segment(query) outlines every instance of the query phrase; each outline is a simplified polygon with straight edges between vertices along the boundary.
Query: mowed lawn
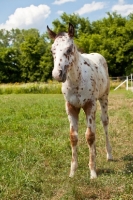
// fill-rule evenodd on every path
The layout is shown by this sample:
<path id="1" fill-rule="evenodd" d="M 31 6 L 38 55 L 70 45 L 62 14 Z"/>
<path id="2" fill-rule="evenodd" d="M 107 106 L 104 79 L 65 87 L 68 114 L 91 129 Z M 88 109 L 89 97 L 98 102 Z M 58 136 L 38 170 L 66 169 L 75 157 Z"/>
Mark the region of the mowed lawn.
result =
<path id="1" fill-rule="evenodd" d="M 71 154 L 71 150 L 69 136 L 69 123 L 65 112 L 64 99 L 62 95 L 26 94 L 21 94 L 1 95 L 0 98 L 0 199 L 3 200 L 96 200 L 108 200 L 133 200 L 133 93 L 120 90 L 110 93 L 109 100 L 109 111 L 110 121 L 109 130 L 113 153 L 114 161 L 110 162 L 106 162 L 105 139 L 102 126 L 100 119 L 100 109 L 98 103 L 98 110 L 96 119 L 97 123 L 96 143 L 97 151 L 97 168 L 98 178 L 94 180 L 90 180 L 90 175 L 88 165 L 88 161 L 89 153 L 84 134 L 86 129 L 86 123 L 83 111 L 80 113 L 79 132 L 78 159 L 79 165 L 74 178 L 68 178 L 70 168 Z"/>

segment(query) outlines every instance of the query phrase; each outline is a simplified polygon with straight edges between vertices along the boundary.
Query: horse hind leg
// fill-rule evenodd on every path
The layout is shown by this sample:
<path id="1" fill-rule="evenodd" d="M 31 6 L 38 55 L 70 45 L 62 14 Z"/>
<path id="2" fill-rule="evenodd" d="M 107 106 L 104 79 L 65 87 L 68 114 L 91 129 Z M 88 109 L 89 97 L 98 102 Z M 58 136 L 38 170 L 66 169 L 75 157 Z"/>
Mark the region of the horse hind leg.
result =
<path id="1" fill-rule="evenodd" d="M 101 108 L 101 119 L 103 126 L 105 134 L 106 142 L 106 148 L 107 156 L 107 160 L 111 160 L 113 159 L 112 156 L 112 150 L 109 139 L 108 134 L 108 126 L 109 122 L 108 111 L 108 96 L 104 96 L 103 98 L 99 99 L 100 104 Z"/>

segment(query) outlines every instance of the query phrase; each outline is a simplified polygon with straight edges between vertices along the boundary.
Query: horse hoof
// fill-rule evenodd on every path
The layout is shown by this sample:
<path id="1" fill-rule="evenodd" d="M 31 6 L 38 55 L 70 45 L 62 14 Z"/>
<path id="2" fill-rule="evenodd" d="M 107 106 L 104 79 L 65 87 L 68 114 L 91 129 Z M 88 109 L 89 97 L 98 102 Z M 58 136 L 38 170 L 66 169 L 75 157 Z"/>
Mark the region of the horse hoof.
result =
<path id="1" fill-rule="evenodd" d="M 69 178 L 73 178 L 74 176 L 74 172 L 70 172 L 69 177 Z"/>
<path id="2" fill-rule="evenodd" d="M 112 155 L 108 156 L 107 157 L 107 161 L 113 161 L 113 159 Z"/>
<path id="3" fill-rule="evenodd" d="M 91 174 L 90 179 L 94 179 L 97 178 L 97 175 L 95 171 L 92 171 Z"/>

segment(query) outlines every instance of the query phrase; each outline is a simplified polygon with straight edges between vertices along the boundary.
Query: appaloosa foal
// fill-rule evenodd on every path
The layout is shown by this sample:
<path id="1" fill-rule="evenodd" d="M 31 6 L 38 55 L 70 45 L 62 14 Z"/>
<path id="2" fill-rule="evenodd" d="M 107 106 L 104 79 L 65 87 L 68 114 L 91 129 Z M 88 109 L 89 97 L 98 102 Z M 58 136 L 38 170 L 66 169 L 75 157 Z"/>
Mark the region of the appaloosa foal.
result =
<path id="1" fill-rule="evenodd" d="M 109 123 L 108 114 L 108 102 L 109 84 L 108 69 L 106 61 L 103 56 L 97 53 L 85 54 L 79 53 L 75 45 L 73 40 L 74 34 L 74 29 L 73 25 L 69 23 L 68 33 L 62 32 L 58 34 L 55 33 L 47 27 L 48 33 L 50 38 L 54 39 L 51 51 L 53 55 L 54 61 L 54 68 L 52 74 L 54 78 L 58 81 L 62 82 L 62 92 L 66 101 L 66 110 L 70 123 L 70 136 L 72 151 L 72 157 L 71 164 L 70 177 L 73 177 L 78 164 L 77 163 L 77 154 L 78 132 L 78 116 L 81 108 L 83 109 L 86 115 L 87 125 L 87 129 L 85 134 L 86 138 L 90 151 L 90 157 L 89 162 L 90 174 L 91 178 L 97 178 L 95 160 L 96 156 L 95 143 L 95 116 L 97 104 L 96 101 L 99 100 L 101 107 L 101 118 L 103 125 L 105 133 L 106 139 L 106 143 L 107 159 L 112 160 L 111 148 L 108 136 L 108 121 Z"/>

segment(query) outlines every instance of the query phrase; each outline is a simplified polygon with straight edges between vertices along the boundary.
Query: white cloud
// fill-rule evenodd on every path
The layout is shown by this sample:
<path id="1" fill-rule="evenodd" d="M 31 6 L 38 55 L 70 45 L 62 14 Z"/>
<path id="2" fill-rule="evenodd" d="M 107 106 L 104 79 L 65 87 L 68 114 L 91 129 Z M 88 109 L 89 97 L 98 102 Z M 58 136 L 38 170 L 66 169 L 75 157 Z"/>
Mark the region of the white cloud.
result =
<path id="1" fill-rule="evenodd" d="M 120 4 L 124 4 L 124 0 L 118 0 L 119 5 Z"/>
<path id="2" fill-rule="evenodd" d="M 89 13 L 94 11 L 99 10 L 104 8 L 105 4 L 104 2 L 96 2 L 94 1 L 90 4 L 84 4 L 84 6 L 78 10 L 74 12 L 80 15 L 82 15 L 86 13 Z"/>
<path id="3" fill-rule="evenodd" d="M 117 13 L 122 14 L 120 15 L 126 16 L 130 14 L 131 13 L 133 13 L 133 4 L 125 4 L 124 0 L 119 0 L 118 3 L 119 4 L 117 4 L 112 7 L 112 11 L 117 11 Z"/>
<path id="4" fill-rule="evenodd" d="M 5 29 L 9 30 L 13 28 L 26 29 L 31 28 L 35 28 L 39 29 L 42 25 L 43 23 L 44 25 L 44 20 L 49 16 L 51 12 L 49 7 L 46 5 L 41 5 L 37 6 L 31 5 L 31 6 L 23 8 L 17 8 L 14 13 L 15 14 L 10 15 L 8 19 L 5 23 L 0 24 L 0 29 Z"/>
<path id="5" fill-rule="evenodd" d="M 60 15 L 64 13 L 65 12 L 60 10 L 56 12 L 58 13 L 56 14 Z"/>
<path id="6" fill-rule="evenodd" d="M 54 4 L 58 4 L 57 5 L 63 4 L 69 2 L 73 2 L 77 0 L 56 0 L 52 3 Z"/>

